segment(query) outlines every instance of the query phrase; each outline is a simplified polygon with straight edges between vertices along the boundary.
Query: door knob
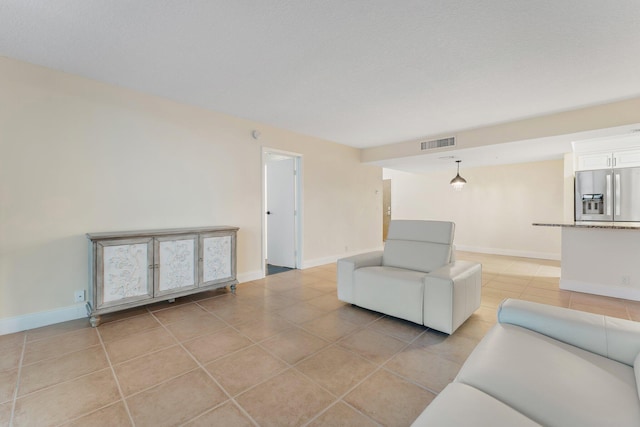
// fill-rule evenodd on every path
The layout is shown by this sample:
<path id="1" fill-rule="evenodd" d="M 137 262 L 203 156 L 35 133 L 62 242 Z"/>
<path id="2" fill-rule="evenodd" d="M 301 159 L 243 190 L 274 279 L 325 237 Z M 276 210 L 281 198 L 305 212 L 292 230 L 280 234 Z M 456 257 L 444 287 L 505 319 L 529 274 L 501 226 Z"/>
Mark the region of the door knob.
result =
<path id="1" fill-rule="evenodd" d="M 272 213 L 269 211 L 267 211 L 266 214 L 269 215 Z"/>

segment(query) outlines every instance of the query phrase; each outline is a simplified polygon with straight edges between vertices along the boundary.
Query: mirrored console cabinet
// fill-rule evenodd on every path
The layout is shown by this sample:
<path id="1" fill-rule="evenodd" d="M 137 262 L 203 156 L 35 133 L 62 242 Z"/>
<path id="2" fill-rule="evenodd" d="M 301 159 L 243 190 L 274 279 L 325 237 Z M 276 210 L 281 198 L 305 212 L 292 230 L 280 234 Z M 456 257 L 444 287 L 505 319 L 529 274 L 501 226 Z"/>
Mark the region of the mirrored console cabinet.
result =
<path id="1" fill-rule="evenodd" d="M 100 315 L 160 301 L 172 301 L 178 297 L 228 286 L 233 293 L 236 287 L 236 245 L 237 227 L 219 226 L 211 227 L 93 233 L 86 234 L 90 244 L 90 282 L 87 309 L 92 327 L 100 325 Z"/>

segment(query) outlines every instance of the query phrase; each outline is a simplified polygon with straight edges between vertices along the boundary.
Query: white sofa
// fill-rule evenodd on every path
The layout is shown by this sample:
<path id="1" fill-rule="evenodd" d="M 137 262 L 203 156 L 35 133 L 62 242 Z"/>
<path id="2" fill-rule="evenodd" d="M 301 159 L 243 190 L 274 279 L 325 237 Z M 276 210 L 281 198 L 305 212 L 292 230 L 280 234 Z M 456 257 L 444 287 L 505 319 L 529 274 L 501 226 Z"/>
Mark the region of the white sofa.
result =
<path id="1" fill-rule="evenodd" d="M 524 301 L 508 299 L 498 309 L 498 324 L 490 330 L 470 355 L 454 381 L 445 388 L 415 421 L 413 426 L 593 426 L 640 427 L 640 323 L 631 321 Z"/>
<path id="2" fill-rule="evenodd" d="M 417 323 L 451 335 L 480 305 L 481 289 L 481 264 L 454 260 L 453 249 L 454 223 L 439 221 L 393 220 L 390 225 L 384 251 L 371 252 L 338 260 L 337 285 L 338 298 L 342 301 Z"/>

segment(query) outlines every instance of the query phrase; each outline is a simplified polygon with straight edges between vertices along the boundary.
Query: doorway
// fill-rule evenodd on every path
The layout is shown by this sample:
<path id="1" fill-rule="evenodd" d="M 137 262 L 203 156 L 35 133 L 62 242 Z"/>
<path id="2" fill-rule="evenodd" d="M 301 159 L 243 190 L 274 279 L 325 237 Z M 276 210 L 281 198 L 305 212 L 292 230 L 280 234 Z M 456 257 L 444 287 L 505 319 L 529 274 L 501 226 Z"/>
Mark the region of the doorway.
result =
<path id="1" fill-rule="evenodd" d="M 391 179 L 384 179 L 383 182 L 383 241 L 387 240 L 388 231 L 391 218 Z"/>
<path id="2" fill-rule="evenodd" d="M 263 148 L 263 261 L 263 275 L 275 274 L 290 270 L 299 268 L 301 264 L 301 243 L 300 239 L 301 221 L 301 187 L 300 182 L 301 158 L 299 154 L 286 152 L 267 148 Z"/>

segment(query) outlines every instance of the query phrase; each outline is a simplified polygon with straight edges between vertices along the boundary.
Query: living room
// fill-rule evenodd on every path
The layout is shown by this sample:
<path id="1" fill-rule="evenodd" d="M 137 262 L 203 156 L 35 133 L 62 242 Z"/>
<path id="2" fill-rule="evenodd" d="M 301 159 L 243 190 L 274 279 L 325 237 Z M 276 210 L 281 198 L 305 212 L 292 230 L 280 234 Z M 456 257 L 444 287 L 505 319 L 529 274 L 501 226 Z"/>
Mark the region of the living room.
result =
<path id="1" fill-rule="evenodd" d="M 329 266 L 341 257 L 382 248 L 382 161 L 402 157 L 377 155 L 385 149 L 402 151 L 404 145 L 449 134 L 458 135 L 458 149 L 549 138 L 620 128 L 631 129 L 640 122 L 640 94 L 637 88 L 638 65 L 630 60 L 638 29 L 627 22 L 637 8 L 634 4 L 585 8 L 585 20 L 593 19 L 601 32 L 618 23 L 609 41 L 620 45 L 600 45 L 590 36 L 568 46 L 591 46 L 592 51 L 576 52 L 576 58 L 613 62 L 614 55 L 620 61 L 613 77 L 594 70 L 582 80 L 565 75 L 562 80 L 549 78 L 554 65 L 539 46 L 530 57 L 515 56 L 508 70 L 512 86 L 471 94 L 469 87 L 488 75 L 469 76 L 469 66 L 450 82 L 458 99 L 440 114 L 437 126 L 417 126 L 435 110 L 410 112 L 415 103 L 447 98 L 440 88 L 420 90 L 419 100 L 409 90 L 388 101 L 398 114 L 376 112 L 376 99 L 396 87 L 395 78 L 377 87 L 372 82 L 393 70 L 391 62 L 372 62 L 387 38 L 410 13 L 385 4 L 350 6 L 341 20 L 330 11 L 339 4 L 294 12 L 274 1 L 248 13 L 230 8 L 234 18 L 225 23 L 224 13 L 213 14 L 222 34 L 252 24 L 252 42 L 235 48 L 225 41 L 216 48 L 219 57 L 253 46 L 242 58 L 242 67 L 230 70 L 206 54 L 218 32 L 191 57 L 170 31 L 156 44 L 152 35 L 165 32 L 164 20 L 181 9 L 157 10 L 156 21 L 140 10 L 102 10 L 102 6 L 23 5 L 2 5 L 0 57 L 0 335 L 7 336 L 35 328 L 86 317 L 85 303 L 74 303 L 73 294 L 88 287 L 89 270 L 87 233 L 111 231 L 225 225 L 238 226 L 237 277 L 241 284 L 264 279 L 262 187 L 262 155 L 265 147 L 302 156 L 302 271 L 312 272 L 316 285 L 334 273 Z M 456 244 L 472 258 L 499 263 L 482 253 L 559 260 L 560 231 L 532 228 L 531 222 L 562 220 L 567 216 L 565 158 L 484 166 L 464 157 L 460 171 L 469 184 L 461 193 L 450 191 L 449 181 L 455 174 L 455 161 L 446 161 L 426 175 L 393 170 L 395 218 L 449 219 L 457 223 Z M 341 38 L 322 40 L 314 48 L 300 48 L 292 63 L 302 64 L 295 70 L 279 65 L 290 44 L 268 52 L 267 39 L 274 45 L 311 25 L 318 14 L 322 18 L 313 29 L 339 29 Z M 87 21 L 118 27 L 121 23 L 141 39 L 134 43 L 124 33 L 109 33 L 113 47 L 101 52 L 91 37 L 100 32 L 79 24 Z M 403 77 L 427 70 L 428 58 L 421 60 L 422 71 L 410 58 L 439 52 L 418 53 L 432 34 L 420 34 L 422 38 L 408 46 Z M 338 76 L 348 70 L 334 104 L 319 95 L 329 83 L 313 73 L 326 60 L 322 73 Z M 514 92 L 528 87 L 532 97 L 545 80 L 554 86 L 528 102 L 537 108 L 516 110 Z M 241 114 L 221 113 L 205 100 L 235 99 L 250 107 Z M 278 79 L 279 97 L 273 97 L 261 68 L 295 82 L 290 90 Z M 478 23 L 492 22 L 489 11 L 473 9 L 462 14 L 476 32 Z M 496 93 L 498 108 L 488 115 L 475 102 L 476 123 L 468 103 L 474 96 L 491 105 L 490 93 Z M 195 9 L 186 12 L 175 31 L 180 35 L 192 18 L 194 28 L 208 28 Z M 578 1 L 557 12 L 537 11 L 557 23 L 583 6 Z M 347 35 L 370 48 L 355 55 L 348 46 L 338 50 Z M 545 77 L 537 80 L 519 80 L 516 74 L 529 66 Z M 437 22 L 456 21 L 456 7 L 442 7 Z M 270 41 L 270 25 L 264 22 L 261 13 L 284 25 Z M 350 28 L 360 15 L 370 41 Z M 306 102 L 325 113 L 298 117 Z M 189 89 L 191 97 L 180 96 L 178 83 L 199 82 Z M 174 59 L 161 59 L 151 53 L 167 48 Z M 554 103 L 541 103 L 549 92 L 559 93 Z M 524 21 L 523 13 L 504 3 L 504 8 Z M 503 39 L 494 34 L 495 51 L 505 47 Z M 356 88 L 357 79 L 371 71 L 372 77 Z M 448 85 L 421 79 L 423 87 Z M 287 126 L 286 115 L 298 121 L 300 127 Z M 318 131 L 333 123 L 335 135 Z M 226 79 L 235 71 L 241 84 Z M 555 58 L 554 46 L 547 45 L 548 56 Z M 404 28 L 423 27 L 419 19 Z M 200 60 L 208 65 L 196 72 Z M 18 400 L 12 393 L 10 408 Z M 326 23 L 336 18 L 338 27 Z M 471 43 L 463 37 L 461 48 Z M 149 18 L 149 27 L 139 24 Z"/>

